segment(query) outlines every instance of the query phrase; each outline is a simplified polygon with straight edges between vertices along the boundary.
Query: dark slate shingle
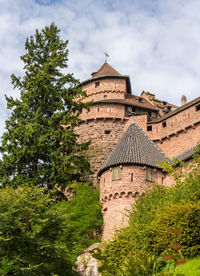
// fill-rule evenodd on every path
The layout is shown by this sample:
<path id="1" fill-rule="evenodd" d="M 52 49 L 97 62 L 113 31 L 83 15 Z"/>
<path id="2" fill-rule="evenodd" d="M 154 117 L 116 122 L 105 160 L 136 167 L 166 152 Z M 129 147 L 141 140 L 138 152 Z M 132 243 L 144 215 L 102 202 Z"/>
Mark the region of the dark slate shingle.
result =
<path id="1" fill-rule="evenodd" d="M 159 162 L 165 161 L 168 158 L 164 154 L 148 136 L 144 132 L 136 123 L 132 123 L 111 153 L 100 169 L 99 174 L 106 169 L 113 166 L 125 164 L 135 164 L 146 165 L 154 167 L 158 167 Z"/>
<path id="2" fill-rule="evenodd" d="M 194 155 L 196 146 L 193 147 L 187 150 L 180 154 L 181 155 L 176 156 L 176 158 L 181 160 L 184 161 L 190 158 Z"/>

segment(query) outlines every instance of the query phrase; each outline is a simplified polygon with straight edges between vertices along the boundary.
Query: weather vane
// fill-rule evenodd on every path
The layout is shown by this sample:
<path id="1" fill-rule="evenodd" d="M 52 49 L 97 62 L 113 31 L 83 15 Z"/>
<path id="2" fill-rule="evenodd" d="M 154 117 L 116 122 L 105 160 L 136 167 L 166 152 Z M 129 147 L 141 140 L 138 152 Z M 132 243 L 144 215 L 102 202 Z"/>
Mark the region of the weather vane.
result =
<path id="1" fill-rule="evenodd" d="M 105 63 L 107 63 L 107 58 L 109 57 L 109 53 L 108 55 L 107 51 L 104 52 L 105 56 Z"/>

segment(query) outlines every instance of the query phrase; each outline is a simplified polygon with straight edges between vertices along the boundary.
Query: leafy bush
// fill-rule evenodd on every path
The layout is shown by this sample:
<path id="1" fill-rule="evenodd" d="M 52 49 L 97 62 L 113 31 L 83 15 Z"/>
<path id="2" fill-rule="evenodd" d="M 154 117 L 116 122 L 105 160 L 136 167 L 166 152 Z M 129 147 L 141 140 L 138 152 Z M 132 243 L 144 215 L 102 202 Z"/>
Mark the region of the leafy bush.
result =
<path id="1" fill-rule="evenodd" d="M 184 264 L 179 265 L 174 268 L 170 269 L 170 267 L 166 267 L 163 271 L 163 273 L 159 275 L 166 276 L 168 275 L 172 272 L 174 276 L 177 275 L 177 276 L 180 275 L 199 276 L 200 274 L 200 258 L 199 256 L 197 257 L 192 259 L 186 260 L 188 261 Z"/>
<path id="2" fill-rule="evenodd" d="M 74 262 L 79 254 L 85 249 L 92 244 L 100 240 L 101 233 L 102 229 L 102 223 L 101 206 L 99 202 L 99 191 L 91 187 L 89 183 L 79 183 L 72 186 L 71 187 L 77 196 L 72 197 L 71 201 L 63 201 L 56 204 L 55 208 L 67 215 L 65 219 L 66 230 L 63 235 L 63 239 L 68 248 L 70 248 L 71 255 L 70 258 Z"/>
<path id="3" fill-rule="evenodd" d="M 106 243 L 104 243 L 104 245 L 101 250 L 100 248 L 96 249 L 97 253 L 93 254 L 93 256 L 99 260 L 100 260 L 101 264 L 99 271 L 102 272 L 102 275 L 116 275 L 116 272 L 118 268 L 122 265 L 126 257 L 130 256 L 128 255 L 133 255 L 136 249 L 136 244 L 134 240 L 132 238 L 128 229 L 123 229 L 118 232 L 118 234 L 114 239 Z"/>
<path id="4" fill-rule="evenodd" d="M 70 253 L 65 244 L 63 243 L 62 238 L 66 228 L 65 222 L 66 218 L 66 213 L 65 215 L 59 212 L 54 208 L 50 198 L 44 194 L 44 188 L 25 186 L 22 186 L 17 189 L 13 189 L 12 187 L 6 187 L 0 190 L 0 258 L 6 257 L 14 261 L 15 267 L 13 275 L 49 275 L 53 273 L 61 275 L 67 275 L 65 274 L 73 275 L 69 258 Z"/>
<path id="5" fill-rule="evenodd" d="M 2 257 L 0 261 L 0 275 L 2 276 L 7 275 L 7 273 L 14 270 L 15 268 L 14 262 L 13 261 L 9 261 L 8 258 L 4 257 Z"/>
<path id="6" fill-rule="evenodd" d="M 151 228 L 154 233 L 154 237 L 153 241 L 152 246 L 154 250 L 160 253 L 164 256 L 170 254 L 174 256 L 178 254 L 182 253 L 184 257 L 192 257 L 200 254 L 200 204 L 192 202 L 180 202 L 179 204 L 175 204 L 168 206 L 166 206 L 163 210 L 159 210 L 151 224 Z"/>

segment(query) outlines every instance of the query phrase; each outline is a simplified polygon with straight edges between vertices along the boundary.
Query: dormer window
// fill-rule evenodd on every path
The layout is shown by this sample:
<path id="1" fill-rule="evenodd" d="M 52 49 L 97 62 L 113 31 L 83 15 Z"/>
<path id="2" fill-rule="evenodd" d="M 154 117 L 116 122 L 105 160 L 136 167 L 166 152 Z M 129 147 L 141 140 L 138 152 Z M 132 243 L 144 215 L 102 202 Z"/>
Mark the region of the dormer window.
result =
<path id="1" fill-rule="evenodd" d="M 138 97 L 137 100 L 140 104 L 141 103 L 143 102 L 143 99 L 140 97 Z"/>
<path id="2" fill-rule="evenodd" d="M 100 86 L 100 82 L 98 81 L 96 82 L 95 83 L 95 88 L 99 87 Z"/>
<path id="3" fill-rule="evenodd" d="M 112 170 L 112 178 L 113 182 L 115 180 L 120 180 L 121 178 L 121 169 L 118 165 L 118 167 L 114 167 Z"/>
<path id="4" fill-rule="evenodd" d="M 145 179 L 148 181 L 153 181 L 154 177 L 154 169 L 150 167 L 146 167 L 146 172 Z"/>

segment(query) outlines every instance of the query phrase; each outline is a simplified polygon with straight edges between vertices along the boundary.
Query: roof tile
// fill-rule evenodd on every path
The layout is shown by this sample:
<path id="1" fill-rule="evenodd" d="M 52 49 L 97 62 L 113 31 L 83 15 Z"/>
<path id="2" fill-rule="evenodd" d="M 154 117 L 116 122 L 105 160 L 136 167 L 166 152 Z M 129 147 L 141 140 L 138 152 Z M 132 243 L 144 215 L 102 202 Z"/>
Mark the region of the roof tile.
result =
<path id="1" fill-rule="evenodd" d="M 113 166 L 125 164 L 135 164 L 146 165 L 154 167 L 158 167 L 159 162 L 165 161 L 168 158 L 164 154 L 156 145 L 143 131 L 136 123 L 132 123 L 129 127 L 125 133 L 102 166 L 99 172 L 99 174 L 106 169 Z"/>
<path id="2" fill-rule="evenodd" d="M 105 62 L 98 71 L 93 73 L 92 75 L 93 77 L 97 77 L 107 75 L 119 75 L 121 74 L 112 67 L 112 66 Z"/>

